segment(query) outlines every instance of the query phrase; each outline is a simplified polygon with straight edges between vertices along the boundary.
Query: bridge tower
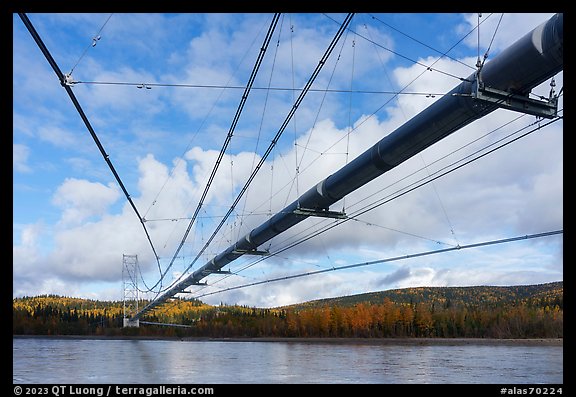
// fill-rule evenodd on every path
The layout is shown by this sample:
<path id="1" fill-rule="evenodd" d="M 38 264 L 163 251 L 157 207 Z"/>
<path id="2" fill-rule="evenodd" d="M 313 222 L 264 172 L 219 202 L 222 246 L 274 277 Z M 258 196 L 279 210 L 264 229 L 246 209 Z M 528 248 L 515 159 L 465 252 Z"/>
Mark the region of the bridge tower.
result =
<path id="1" fill-rule="evenodd" d="M 139 319 L 131 320 L 131 319 L 138 311 L 138 291 L 137 274 L 138 260 L 137 255 L 127 255 L 123 254 L 123 269 L 122 273 L 123 283 L 123 327 L 139 327 Z"/>

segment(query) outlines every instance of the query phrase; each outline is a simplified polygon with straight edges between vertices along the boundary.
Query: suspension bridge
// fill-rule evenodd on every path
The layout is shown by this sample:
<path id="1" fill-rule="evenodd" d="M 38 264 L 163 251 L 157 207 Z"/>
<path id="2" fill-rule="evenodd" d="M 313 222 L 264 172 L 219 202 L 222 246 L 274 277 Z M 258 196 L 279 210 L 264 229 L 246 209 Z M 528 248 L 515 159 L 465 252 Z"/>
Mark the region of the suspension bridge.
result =
<path id="1" fill-rule="evenodd" d="M 345 211 L 338 211 L 331 208 L 345 197 L 395 168 L 432 145 L 436 145 L 451 134 L 499 109 L 505 109 L 550 120 L 558 119 L 558 96 L 552 85 L 549 97 L 530 98 L 531 91 L 563 70 L 563 14 L 557 14 L 534 29 L 488 62 L 478 59 L 475 71 L 431 105 L 380 140 L 367 150 L 327 177 L 319 181 L 273 216 L 224 249 L 197 269 L 184 275 L 144 307 L 132 307 L 125 319 L 125 326 L 138 326 L 142 317 L 155 308 L 178 295 L 187 292 L 190 287 L 205 285 L 204 279 L 216 274 L 229 274 L 225 267 L 242 256 L 266 256 L 271 254 L 263 248 L 267 242 L 307 219 L 316 217 L 334 219 L 342 224 L 351 219 Z M 261 158 L 228 212 L 212 236 L 216 234 L 241 198 L 275 145 L 296 111 L 352 19 L 354 14 L 348 14 L 289 112 L 265 154 Z M 89 129 L 100 150 L 139 218 L 150 241 L 143 218 L 132 201 L 73 93 L 68 76 L 62 73 L 25 14 L 19 15 L 50 63 Z M 233 132 L 232 126 L 196 210 L 169 267 L 177 256 L 199 212 Z M 277 13 L 273 18 L 238 110 L 239 116 L 279 17 Z M 132 280 L 130 291 L 136 292 L 136 267 L 129 257 L 128 280 Z M 190 270 L 209 244 L 210 239 L 185 271 Z M 128 301 L 138 301 L 136 294 L 128 297 Z M 483 244 L 494 244 L 505 241 L 492 241 Z M 462 250 L 468 246 L 455 247 Z"/>

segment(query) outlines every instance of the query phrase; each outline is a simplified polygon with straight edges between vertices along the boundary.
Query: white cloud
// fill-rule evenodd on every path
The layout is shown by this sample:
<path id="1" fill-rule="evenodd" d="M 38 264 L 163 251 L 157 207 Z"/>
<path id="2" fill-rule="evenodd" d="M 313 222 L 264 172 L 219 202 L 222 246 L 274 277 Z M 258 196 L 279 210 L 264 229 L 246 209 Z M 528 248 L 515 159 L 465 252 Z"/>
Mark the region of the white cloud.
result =
<path id="1" fill-rule="evenodd" d="M 32 225 L 23 229 L 22 231 L 21 238 L 21 244 L 26 247 L 32 247 L 36 245 L 38 236 L 41 228 L 41 226 L 37 224 L 36 225 Z"/>
<path id="2" fill-rule="evenodd" d="M 59 186 L 54 195 L 52 203 L 63 209 L 61 221 L 67 225 L 77 225 L 92 217 L 105 215 L 110 205 L 117 201 L 120 196 L 118 189 L 114 185 L 106 186 L 101 184 L 73 178 L 67 178 L 61 186 Z"/>
<path id="3" fill-rule="evenodd" d="M 282 278 L 306 273 L 286 268 L 282 270 L 271 268 L 264 274 L 259 274 L 257 278 L 253 279 L 241 274 L 213 284 L 199 292 L 200 299 L 211 304 L 227 303 L 261 307 L 272 307 L 300 303 L 311 300 L 320 299 L 393 289 L 424 286 L 433 287 L 449 287 L 491 285 L 510 285 L 535 284 L 562 280 L 562 269 L 540 269 L 536 263 L 532 267 L 521 261 L 514 267 L 505 262 L 497 263 L 502 256 L 486 257 L 484 264 L 473 264 L 468 261 L 476 256 L 471 251 L 463 250 L 451 254 L 457 259 L 448 261 L 445 256 L 437 255 L 434 260 L 430 260 L 434 255 L 424 260 L 411 259 L 398 261 L 392 264 L 379 264 L 339 271 L 329 271 L 315 275 L 284 279 Z M 255 281 L 273 280 L 278 277 L 283 281 L 272 281 L 254 285 L 249 285 Z M 515 255 L 523 255 L 520 249 Z"/>
<path id="4" fill-rule="evenodd" d="M 48 142 L 57 147 L 66 148 L 75 148 L 79 146 L 79 141 L 76 135 L 72 132 L 60 127 L 52 126 L 47 126 L 38 128 L 37 133 L 38 138 L 44 141 Z"/>
<path id="5" fill-rule="evenodd" d="M 18 172 L 27 173 L 32 171 L 27 162 L 30 154 L 30 149 L 26 145 L 20 144 L 13 144 L 13 169 Z"/>
<path id="6" fill-rule="evenodd" d="M 481 59 L 492 41 L 491 50 L 489 54 L 489 59 L 493 58 L 497 53 L 506 48 L 540 24 L 548 20 L 555 13 L 503 13 L 482 13 L 480 29 L 480 55 Z M 466 22 L 456 28 L 460 33 L 466 33 L 478 25 L 478 13 L 474 13 L 465 15 Z M 466 37 L 465 42 L 472 48 L 477 48 L 478 44 L 478 34 L 475 30 L 474 33 Z"/>

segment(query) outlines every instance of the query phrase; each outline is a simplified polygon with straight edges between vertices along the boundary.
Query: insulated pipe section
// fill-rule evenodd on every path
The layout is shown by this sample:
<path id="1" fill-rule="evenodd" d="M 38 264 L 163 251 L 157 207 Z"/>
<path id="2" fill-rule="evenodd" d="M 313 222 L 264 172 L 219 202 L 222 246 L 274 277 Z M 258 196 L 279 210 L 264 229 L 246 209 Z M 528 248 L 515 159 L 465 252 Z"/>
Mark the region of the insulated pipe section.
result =
<path id="1" fill-rule="evenodd" d="M 491 87 L 517 94 L 527 95 L 534 88 L 554 75 L 563 70 L 563 14 L 556 14 L 548 21 L 542 24 L 503 51 L 495 58 L 486 64 L 481 75 L 483 81 Z"/>
<path id="2" fill-rule="evenodd" d="M 498 104 L 475 100 L 472 96 L 478 73 L 474 73 L 448 93 L 345 166 L 317 184 L 284 209 L 214 258 L 143 309 L 135 318 L 139 317 L 143 312 L 176 294 L 210 274 L 219 270 L 248 251 L 255 249 L 308 217 L 294 212 L 298 208 L 317 210 L 326 210 L 337 201 L 459 129 L 497 109 Z M 528 95 L 532 89 L 563 70 L 563 14 L 557 14 L 526 35 L 485 65 L 480 72 L 480 77 L 485 86 L 509 92 L 513 94 Z"/>
<path id="3" fill-rule="evenodd" d="M 294 209 L 299 207 L 317 210 L 325 209 L 347 195 L 459 129 L 497 109 L 498 105 L 482 103 L 470 97 L 476 78 L 475 72 L 462 83 L 422 112 L 391 133 L 346 166 L 319 183 L 282 211 L 253 231 L 245 238 L 252 243 L 253 249 L 303 220 L 306 216 L 293 214 Z M 557 14 L 525 36 L 492 61 L 487 63 L 482 70 L 481 77 L 485 84 L 489 87 L 527 95 L 530 90 L 563 69 L 563 15 Z"/>

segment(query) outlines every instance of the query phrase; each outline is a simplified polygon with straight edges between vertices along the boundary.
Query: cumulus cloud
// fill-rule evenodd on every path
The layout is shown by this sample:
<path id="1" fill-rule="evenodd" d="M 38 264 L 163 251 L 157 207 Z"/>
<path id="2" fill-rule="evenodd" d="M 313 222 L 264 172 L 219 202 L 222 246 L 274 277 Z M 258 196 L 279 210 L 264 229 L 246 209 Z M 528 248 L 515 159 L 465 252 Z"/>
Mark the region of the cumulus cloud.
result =
<path id="1" fill-rule="evenodd" d="M 89 218 L 96 216 L 103 216 L 111 205 L 119 199 L 120 193 L 114 185 L 105 186 L 99 183 L 95 183 L 85 180 L 81 180 L 74 178 L 68 178 L 56 189 L 52 202 L 63 210 L 61 221 L 65 224 L 75 225 L 83 222 Z"/>

